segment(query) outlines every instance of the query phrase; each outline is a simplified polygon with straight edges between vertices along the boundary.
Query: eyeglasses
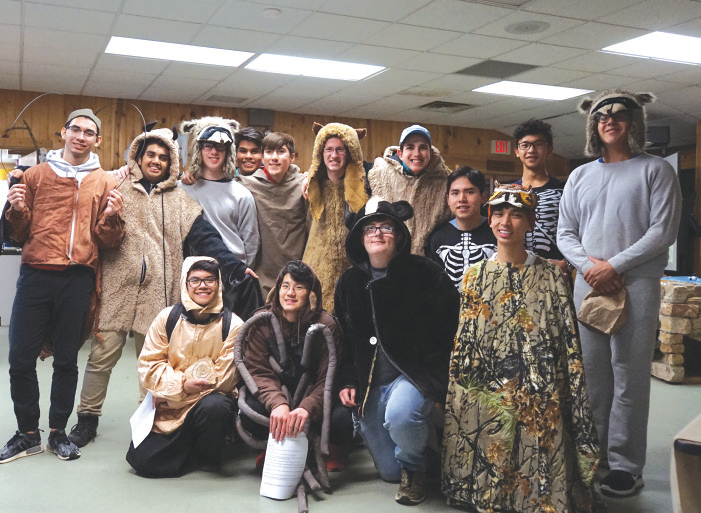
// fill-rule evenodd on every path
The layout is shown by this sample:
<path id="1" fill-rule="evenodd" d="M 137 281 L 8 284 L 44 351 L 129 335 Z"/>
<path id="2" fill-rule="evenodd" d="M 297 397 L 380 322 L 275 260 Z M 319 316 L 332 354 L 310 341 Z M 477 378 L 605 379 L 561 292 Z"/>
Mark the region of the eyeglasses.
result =
<path id="1" fill-rule="evenodd" d="M 626 122 L 630 120 L 630 116 L 627 112 L 623 112 L 619 111 L 610 115 L 600 113 L 596 113 L 594 116 L 595 120 L 600 124 L 605 124 L 612 120 L 616 123 Z"/>
<path id="2" fill-rule="evenodd" d="M 211 276 L 202 279 L 194 277 L 187 279 L 187 283 L 193 288 L 198 288 L 203 282 L 207 286 L 213 286 L 218 281 L 216 277 Z"/>
<path id="3" fill-rule="evenodd" d="M 382 234 L 386 235 L 393 234 L 395 228 L 391 225 L 385 225 L 387 224 L 378 226 L 374 225 L 367 225 L 362 228 L 365 235 L 370 236 L 374 235 L 379 230 Z"/>
<path id="4" fill-rule="evenodd" d="M 334 154 L 335 153 L 340 156 L 342 156 L 346 154 L 346 149 L 342 147 L 338 148 L 326 148 L 324 149 L 324 153 L 329 156 Z"/>
<path id="5" fill-rule="evenodd" d="M 548 147 L 548 142 L 540 140 L 533 142 L 520 142 L 517 146 L 519 150 L 526 151 L 532 147 L 537 150 L 542 150 Z"/>
<path id="6" fill-rule="evenodd" d="M 94 131 L 90 129 L 84 130 L 83 130 L 79 127 L 75 125 L 71 125 L 67 127 L 66 128 L 66 129 L 76 136 L 80 134 L 81 133 L 83 133 L 85 137 L 90 139 L 95 138 L 98 134 Z"/>
<path id="7" fill-rule="evenodd" d="M 308 290 L 305 286 L 301 285 L 297 285 L 294 287 L 294 291 L 296 294 L 300 294 Z M 291 289 L 290 285 L 287 283 L 282 283 L 280 287 L 281 291 L 287 292 Z"/>
<path id="8" fill-rule="evenodd" d="M 215 143 L 207 141 L 202 143 L 202 149 L 204 149 L 210 151 L 214 149 L 218 152 L 222 152 L 220 153 L 226 152 L 227 148 L 227 145 L 220 143 Z"/>

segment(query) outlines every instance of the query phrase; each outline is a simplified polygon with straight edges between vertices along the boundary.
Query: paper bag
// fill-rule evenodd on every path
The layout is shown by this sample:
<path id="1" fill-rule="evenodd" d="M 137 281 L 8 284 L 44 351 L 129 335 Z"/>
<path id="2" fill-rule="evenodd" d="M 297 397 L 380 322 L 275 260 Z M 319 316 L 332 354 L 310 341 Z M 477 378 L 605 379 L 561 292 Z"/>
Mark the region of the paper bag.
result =
<path id="1" fill-rule="evenodd" d="M 627 321 L 628 316 L 627 293 L 625 285 L 618 291 L 609 295 L 605 295 L 593 289 L 588 293 L 582 302 L 577 319 L 584 325 L 590 329 L 607 335 L 611 335 L 618 331 Z"/>

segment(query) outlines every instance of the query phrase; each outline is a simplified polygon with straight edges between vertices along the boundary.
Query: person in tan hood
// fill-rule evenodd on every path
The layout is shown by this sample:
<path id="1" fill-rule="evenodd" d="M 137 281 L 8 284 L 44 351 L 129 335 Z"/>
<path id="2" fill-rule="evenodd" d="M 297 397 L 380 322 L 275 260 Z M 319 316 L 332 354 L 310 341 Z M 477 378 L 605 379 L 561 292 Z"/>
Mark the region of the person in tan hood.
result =
<path id="1" fill-rule="evenodd" d="M 223 306 L 221 280 L 217 261 L 207 257 L 189 257 L 184 261 L 181 279 L 181 303 L 162 310 L 150 327 L 139 360 L 138 370 L 140 383 L 150 392 L 156 405 L 155 421 L 151 432 L 136 448 L 131 443 L 126 458 L 139 475 L 150 477 L 177 477 L 195 468 L 217 470 L 220 466 L 226 435 L 232 427 L 235 404 L 233 397 L 239 375 L 233 360 L 235 339 L 243 322 Z"/>

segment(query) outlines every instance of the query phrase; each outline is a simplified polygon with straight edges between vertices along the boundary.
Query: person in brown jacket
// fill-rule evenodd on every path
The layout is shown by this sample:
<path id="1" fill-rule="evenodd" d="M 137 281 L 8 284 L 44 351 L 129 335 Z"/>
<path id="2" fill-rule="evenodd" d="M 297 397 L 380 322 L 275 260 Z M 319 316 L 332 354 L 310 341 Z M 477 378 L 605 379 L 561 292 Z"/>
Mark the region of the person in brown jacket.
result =
<path id="1" fill-rule="evenodd" d="M 45 341 L 52 341 L 54 359 L 47 449 L 63 460 L 72 460 L 80 457 L 80 450 L 66 437 L 65 428 L 73 407 L 78 377 L 77 359 L 96 281 L 98 249 L 119 246 L 124 235 L 124 222 L 121 216 L 122 196 L 116 189 L 117 181 L 102 170 L 98 156 L 91 151 L 101 143 L 100 120 L 89 108 L 71 112 L 60 133 L 65 145 L 63 149 L 48 152 L 45 163 L 30 168 L 8 194 L 9 207 L 3 219 L 8 235 L 23 246 L 20 274 L 12 310 L 9 335 L 9 354 L 11 394 L 19 429 L 0 452 L 0 463 L 43 452 L 39 430 L 39 390 L 36 371 L 36 362 Z"/>

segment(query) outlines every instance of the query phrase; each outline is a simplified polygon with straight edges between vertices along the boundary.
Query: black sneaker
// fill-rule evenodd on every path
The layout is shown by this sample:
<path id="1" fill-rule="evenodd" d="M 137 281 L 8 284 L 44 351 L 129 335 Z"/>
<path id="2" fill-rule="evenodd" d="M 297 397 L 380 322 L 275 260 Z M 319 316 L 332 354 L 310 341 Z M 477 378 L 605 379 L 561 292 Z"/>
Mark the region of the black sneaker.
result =
<path id="1" fill-rule="evenodd" d="M 50 432 L 46 448 L 48 452 L 56 454 L 59 459 L 64 460 L 74 460 L 80 457 L 81 454 L 79 448 L 69 440 L 63 429 L 57 429 Z"/>
<path id="2" fill-rule="evenodd" d="M 14 436 L 10 439 L 0 452 L 0 463 L 6 463 L 22 457 L 40 454 L 44 450 L 41 444 L 41 437 L 39 431 L 32 433 L 21 433 L 17 431 Z"/>
<path id="3" fill-rule="evenodd" d="M 85 446 L 96 437 L 99 418 L 97 415 L 84 413 L 78 413 L 78 423 L 72 427 L 70 434 L 68 435 L 68 439 L 80 448 Z"/>
<path id="4" fill-rule="evenodd" d="M 601 482 L 600 489 L 605 496 L 622 498 L 631 496 L 638 490 L 644 486 L 642 475 L 632 474 L 628 472 L 620 470 L 612 470 Z"/>
<path id="5" fill-rule="evenodd" d="M 419 504 L 425 500 L 425 492 L 424 488 L 425 472 L 409 471 L 406 467 L 402 467 L 401 472 L 400 485 L 397 493 L 395 497 L 396 502 L 403 505 L 415 505 Z"/>

